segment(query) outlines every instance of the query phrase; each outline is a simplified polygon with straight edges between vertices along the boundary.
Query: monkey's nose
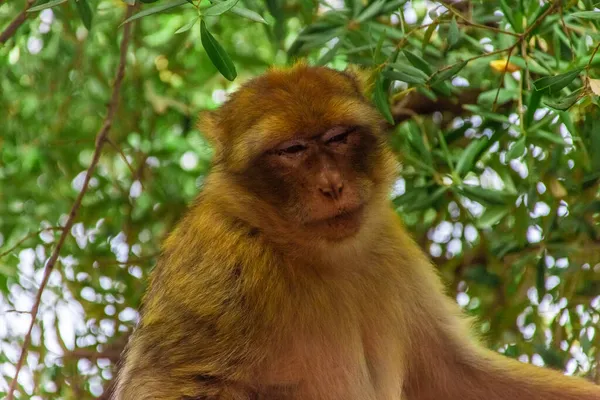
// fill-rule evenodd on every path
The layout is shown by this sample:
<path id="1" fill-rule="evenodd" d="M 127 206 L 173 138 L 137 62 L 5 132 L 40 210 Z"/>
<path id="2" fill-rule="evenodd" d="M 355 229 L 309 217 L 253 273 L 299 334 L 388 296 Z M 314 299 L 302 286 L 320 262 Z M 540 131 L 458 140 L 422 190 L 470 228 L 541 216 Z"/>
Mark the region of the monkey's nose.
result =
<path id="1" fill-rule="evenodd" d="M 324 184 L 323 186 L 319 188 L 319 190 L 324 196 L 329 198 L 333 200 L 337 200 L 341 197 L 343 189 L 343 183 L 341 182 L 330 182 L 330 184 L 326 186 Z"/>

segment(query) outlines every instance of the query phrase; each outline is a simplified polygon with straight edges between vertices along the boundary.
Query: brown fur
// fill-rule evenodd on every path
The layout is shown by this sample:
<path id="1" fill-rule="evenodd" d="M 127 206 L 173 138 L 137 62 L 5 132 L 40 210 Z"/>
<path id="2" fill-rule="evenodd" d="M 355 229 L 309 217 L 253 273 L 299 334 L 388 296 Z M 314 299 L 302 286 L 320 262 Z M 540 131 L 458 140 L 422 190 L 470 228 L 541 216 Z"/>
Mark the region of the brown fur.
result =
<path id="1" fill-rule="evenodd" d="M 273 70 L 243 86 L 221 109 L 203 115 L 203 126 L 217 149 L 215 164 L 201 196 L 165 243 L 163 255 L 152 277 L 141 314 L 141 321 L 127 348 L 114 399 L 123 400 L 241 399 L 374 400 L 600 400 L 600 389 L 584 381 L 514 361 L 480 347 L 469 335 L 468 328 L 455 303 L 443 295 L 443 287 L 431 264 L 411 239 L 388 204 L 387 190 L 395 174 L 395 163 L 379 130 L 380 118 L 362 95 L 363 85 L 346 74 L 299 64 L 287 70 Z M 307 161 L 302 168 L 287 168 L 267 151 L 292 138 L 311 139 L 336 126 L 360 126 L 361 131 L 343 150 L 330 152 L 331 162 L 343 176 L 348 203 L 365 202 L 359 230 L 354 232 L 344 223 L 338 226 L 349 233 L 347 237 L 331 237 L 316 230 L 300 228 L 308 219 L 336 211 L 310 186 L 320 184 L 321 169 L 331 172 L 327 163 L 320 167 Z"/>

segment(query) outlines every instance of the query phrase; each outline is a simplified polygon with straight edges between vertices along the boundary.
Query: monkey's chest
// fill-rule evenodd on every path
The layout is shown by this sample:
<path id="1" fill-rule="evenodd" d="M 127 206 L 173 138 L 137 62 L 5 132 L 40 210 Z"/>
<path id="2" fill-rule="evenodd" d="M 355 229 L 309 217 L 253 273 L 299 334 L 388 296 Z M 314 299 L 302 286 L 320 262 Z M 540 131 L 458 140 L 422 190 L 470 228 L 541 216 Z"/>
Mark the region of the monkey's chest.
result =
<path id="1" fill-rule="evenodd" d="M 269 363 L 268 372 L 265 379 L 271 386 L 285 391 L 286 395 L 281 399 L 316 400 L 401 400 L 402 376 L 402 357 L 396 343 L 382 330 L 376 333 L 359 327 L 339 332 L 315 332 L 296 335 L 289 338 L 287 351 L 281 352 Z"/>

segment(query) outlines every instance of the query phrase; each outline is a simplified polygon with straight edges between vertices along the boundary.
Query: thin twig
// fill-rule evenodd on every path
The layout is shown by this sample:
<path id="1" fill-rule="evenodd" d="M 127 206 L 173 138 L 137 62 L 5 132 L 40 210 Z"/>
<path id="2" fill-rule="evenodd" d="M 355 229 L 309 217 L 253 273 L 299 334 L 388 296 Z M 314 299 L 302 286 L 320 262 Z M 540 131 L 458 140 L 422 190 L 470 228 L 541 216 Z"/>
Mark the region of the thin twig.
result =
<path id="1" fill-rule="evenodd" d="M 6 42 L 14 35 L 17 30 L 24 22 L 28 16 L 27 10 L 34 4 L 36 0 L 27 0 L 25 7 L 11 22 L 7 27 L 0 35 L 0 44 L 4 44 Z"/>
<path id="2" fill-rule="evenodd" d="M 509 35 L 514 37 L 518 37 L 521 36 L 517 33 L 508 31 L 493 27 L 476 23 L 472 22 L 461 16 L 460 18 L 463 18 L 463 22 L 458 22 L 459 25 L 465 26 L 469 26 L 475 28 L 491 31 L 496 33 L 501 34 Z"/>
<path id="3" fill-rule="evenodd" d="M 46 231 L 62 230 L 64 228 L 62 227 L 47 227 L 34 232 L 27 235 L 21 239 L 14 245 L 10 248 L 0 254 L 0 258 L 1 258 L 7 255 L 13 251 L 26 241 Z"/>
<path id="4" fill-rule="evenodd" d="M 512 53 L 515 47 L 519 42 L 516 42 L 508 51 L 508 55 L 505 66 L 502 72 L 498 89 L 497 90 L 492 107 L 492 111 L 493 113 L 496 109 L 497 103 L 499 96 L 500 91 L 503 85 L 504 79 L 509 68 L 510 59 L 512 55 Z"/>
<path id="5" fill-rule="evenodd" d="M 560 3 L 560 0 L 555 0 L 555 1 L 543 14 L 539 16 L 537 20 L 530 26 L 528 28 L 524 33 L 520 35 L 520 40 L 526 40 L 528 36 L 538 25 L 542 23 L 545 18 L 555 10 Z"/>
<path id="6" fill-rule="evenodd" d="M 586 69 L 589 73 L 589 68 L 590 70 L 594 58 L 600 48 L 600 42 L 599 42 L 594 49 L 588 63 L 586 67 Z"/>
<path id="7" fill-rule="evenodd" d="M 135 179 L 136 173 L 136 171 L 130 163 L 121 148 L 118 147 L 111 139 L 107 137 L 106 140 L 119 154 L 124 162 L 126 164 L 132 175 L 133 179 Z"/>
<path id="8" fill-rule="evenodd" d="M 572 60 L 574 60 L 576 54 L 574 49 L 573 40 L 564 20 L 564 6 L 561 4 L 559 12 L 560 14 L 561 25 L 563 30 L 569 41 L 569 45 L 572 57 Z"/>
<path id="9" fill-rule="evenodd" d="M 51 273 L 58 259 L 60 251 L 68 235 L 70 229 L 74 222 L 84 196 L 88 188 L 92 176 L 99 161 L 102 149 L 106 141 L 107 136 L 112 125 L 114 116 L 117 110 L 121 86 L 124 76 L 126 62 L 127 50 L 130 38 L 132 23 L 126 23 L 124 29 L 120 50 L 120 56 L 111 98 L 103 124 L 96 137 L 96 144 L 92 160 L 88 168 L 83 185 L 72 207 L 60 237 L 55 248 L 48 261 L 44 270 L 44 274 L 31 311 L 31 321 L 22 346 L 20 357 L 16 365 L 14 377 L 10 385 L 7 395 L 7 400 L 13 400 L 19 374 L 22 368 L 31 340 L 31 334 L 35 324 L 40 305 L 43 292 L 48 282 Z M 127 19 L 132 15 L 135 8 L 130 6 L 127 10 L 125 18 Z"/>
<path id="10" fill-rule="evenodd" d="M 494 27 L 489 26 L 476 23 L 464 16 L 457 10 L 453 6 L 448 3 L 444 3 L 444 7 L 445 7 L 453 14 L 457 17 L 463 20 L 465 22 L 457 22 L 460 24 L 494 32 L 496 33 L 508 35 L 518 37 L 521 35 L 514 32 L 508 31 Z"/>
<path id="11" fill-rule="evenodd" d="M 440 73 L 453 67 L 458 64 L 464 63 L 466 61 L 467 63 L 478 59 L 487 57 L 503 53 L 509 51 L 513 50 L 515 45 L 514 44 L 510 46 L 510 47 L 486 53 L 481 54 L 477 56 L 472 57 L 468 59 L 457 62 L 458 63 L 451 64 L 440 69 L 433 74 L 429 79 L 430 81 L 433 76 L 434 76 Z"/>

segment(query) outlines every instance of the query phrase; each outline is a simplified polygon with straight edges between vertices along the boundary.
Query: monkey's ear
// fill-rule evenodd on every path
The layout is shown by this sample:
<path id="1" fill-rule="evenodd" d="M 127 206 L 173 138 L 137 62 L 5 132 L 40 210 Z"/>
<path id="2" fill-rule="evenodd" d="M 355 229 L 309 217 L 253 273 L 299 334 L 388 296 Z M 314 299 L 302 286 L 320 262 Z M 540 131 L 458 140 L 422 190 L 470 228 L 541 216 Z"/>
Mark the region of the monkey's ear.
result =
<path id="1" fill-rule="evenodd" d="M 362 68 L 358 66 L 350 65 L 344 70 L 344 74 L 354 81 L 360 93 L 365 97 L 370 98 L 374 86 L 373 82 L 373 71 L 366 68 Z"/>
<path id="2" fill-rule="evenodd" d="M 200 112 L 197 125 L 203 136 L 208 140 L 215 150 L 215 160 L 219 159 L 222 152 L 223 144 L 223 133 L 219 125 L 219 119 L 216 111 L 205 110 L 205 111 Z"/>

